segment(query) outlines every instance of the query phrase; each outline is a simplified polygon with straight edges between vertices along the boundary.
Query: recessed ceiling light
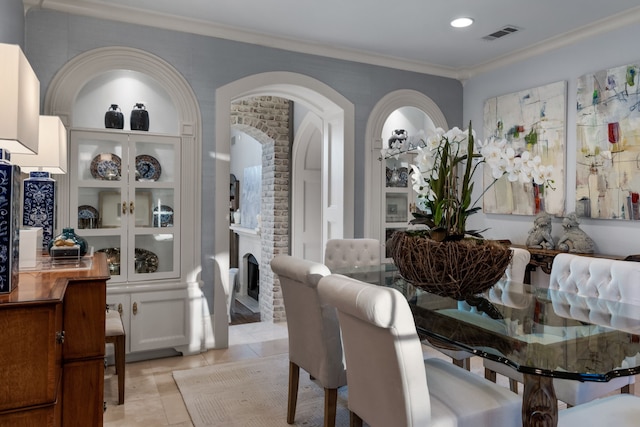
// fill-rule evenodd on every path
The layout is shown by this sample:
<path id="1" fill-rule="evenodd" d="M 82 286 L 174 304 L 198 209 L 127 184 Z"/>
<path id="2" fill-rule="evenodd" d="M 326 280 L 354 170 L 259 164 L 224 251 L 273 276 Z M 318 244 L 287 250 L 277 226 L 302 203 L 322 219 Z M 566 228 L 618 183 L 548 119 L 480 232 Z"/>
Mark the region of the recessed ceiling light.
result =
<path id="1" fill-rule="evenodd" d="M 453 27 L 458 28 L 462 28 L 467 27 L 473 24 L 474 20 L 471 18 L 465 17 L 461 17 L 463 18 L 458 18 L 451 21 L 450 25 Z"/>

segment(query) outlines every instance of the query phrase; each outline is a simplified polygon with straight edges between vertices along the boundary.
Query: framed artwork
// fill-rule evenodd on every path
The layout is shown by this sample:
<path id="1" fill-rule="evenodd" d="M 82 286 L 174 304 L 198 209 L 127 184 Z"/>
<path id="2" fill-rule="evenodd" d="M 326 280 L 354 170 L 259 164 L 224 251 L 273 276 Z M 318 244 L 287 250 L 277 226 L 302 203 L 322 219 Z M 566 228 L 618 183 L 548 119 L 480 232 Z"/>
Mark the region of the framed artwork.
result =
<path id="1" fill-rule="evenodd" d="M 638 75 L 640 68 L 640 61 L 635 63 L 612 68 L 581 76 L 577 81 L 576 186 L 576 213 L 582 217 L 625 220 L 640 220 L 639 200 L 640 196 L 640 82 Z"/>
<path id="2" fill-rule="evenodd" d="M 484 106 L 484 138 L 505 138 L 508 144 L 514 149 L 516 156 L 525 151 L 529 151 L 534 156 L 540 156 L 542 164 L 554 166 L 551 178 L 554 182 L 554 189 L 546 189 L 533 183 L 510 182 L 505 175 L 489 188 L 483 196 L 483 211 L 487 213 L 525 215 L 535 215 L 542 211 L 557 216 L 564 216 L 565 202 L 565 161 L 566 139 L 566 81 L 561 81 L 488 99 Z M 490 169 L 484 168 L 484 187 L 486 188 L 493 180 Z"/>

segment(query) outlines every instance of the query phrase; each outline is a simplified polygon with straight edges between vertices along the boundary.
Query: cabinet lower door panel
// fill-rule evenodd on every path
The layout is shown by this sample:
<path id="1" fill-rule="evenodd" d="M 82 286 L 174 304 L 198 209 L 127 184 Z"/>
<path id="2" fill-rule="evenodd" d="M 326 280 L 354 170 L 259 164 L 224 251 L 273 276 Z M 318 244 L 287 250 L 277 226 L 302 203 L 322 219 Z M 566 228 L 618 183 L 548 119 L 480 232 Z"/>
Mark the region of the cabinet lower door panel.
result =
<path id="1" fill-rule="evenodd" d="M 0 381 L 0 411 L 29 406 L 52 404 L 56 399 L 56 389 L 59 377 L 61 346 L 56 340 L 56 333 L 60 332 L 62 325 L 60 304 L 51 304 L 38 307 L 28 308 L 5 309 L 0 311 L 0 327 L 2 331 L 2 344 L 0 348 L 0 366 L 2 366 L 2 377 Z"/>
<path id="2" fill-rule="evenodd" d="M 189 340 L 188 298 L 186 290 L 139 293 L 131 294 L 131 315 L 130 319 L 131 327 L 130 347 L 132 352 L 143 351 L 186 345 Z"/>
<path id="3" fill-rule="evenodd" d="M 65 364 L 63 375 L 63 414 L 62 425 L 67 427 L 103 426 L 104 366 L 104 358 L 86 360 Z"/>

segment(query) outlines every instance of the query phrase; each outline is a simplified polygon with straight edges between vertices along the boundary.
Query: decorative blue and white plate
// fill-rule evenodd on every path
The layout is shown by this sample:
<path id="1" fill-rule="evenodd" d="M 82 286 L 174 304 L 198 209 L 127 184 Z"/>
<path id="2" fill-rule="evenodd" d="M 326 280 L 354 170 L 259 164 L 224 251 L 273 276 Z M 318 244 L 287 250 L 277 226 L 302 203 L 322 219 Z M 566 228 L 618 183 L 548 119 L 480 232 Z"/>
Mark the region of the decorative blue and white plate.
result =
<path id="1" fill-rule="evenodd" d="M 121 174 L 121 158 L 115 154 L 111 153 L 101 153 L 92 160 L 90 167 L 90 171 L 93 178 L 101 180 L 120 180 Z"/>
<path id="2" fill-rule="evenodd" d="M 161 168 L 160 164 L 157 159 L 152 156 L 148 155 L 137 155 L 136 158 L 136 180 L 157 181 L 161 174 Z"/>
<path id="3" fill-rule="evenodd" d="M 97 209 L 89 205 L 82 205 L 78 207 L 78 229 L 87 229 L 98 228 L 99 213 Z"/>
<path id="4" fill-rule="evenodd" d="M 173 227 L 173 217 L 174 213 L 173 209 L 169 206 L 165 205 L 158 206 L 154 207 L 153 212 L 153 227 Z"/>

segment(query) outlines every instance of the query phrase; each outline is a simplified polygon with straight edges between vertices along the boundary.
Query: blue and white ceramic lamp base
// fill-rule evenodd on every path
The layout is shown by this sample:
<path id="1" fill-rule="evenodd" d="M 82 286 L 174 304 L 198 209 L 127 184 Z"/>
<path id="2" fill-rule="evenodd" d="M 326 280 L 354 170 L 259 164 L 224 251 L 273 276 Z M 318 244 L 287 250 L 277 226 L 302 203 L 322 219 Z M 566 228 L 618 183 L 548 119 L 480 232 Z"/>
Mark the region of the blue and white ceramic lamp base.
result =
<path id="1" fill-rule="evenodd" d="M 23 225 L 31 227 L 39 227 L 43 229 L 43 249 L 47 249 L 54 236 L 56 203 L 56 181 L 52 179 L 49 172 L 37 171 L 30 172 L 29 177 L 23 181 Z"/>
<path id="2" fill-rule="evenodd" d="M 20 167 L 10 163 L 10 153 L 6 150 L 0 148 L 0 293 L 9 293 L 18 286 L 19 276 L 19 220 L 20 198 Z"/>

